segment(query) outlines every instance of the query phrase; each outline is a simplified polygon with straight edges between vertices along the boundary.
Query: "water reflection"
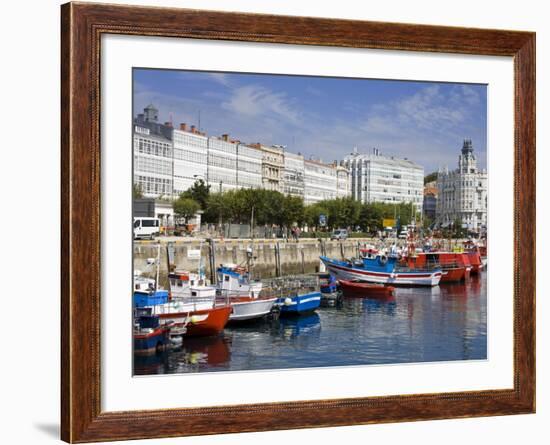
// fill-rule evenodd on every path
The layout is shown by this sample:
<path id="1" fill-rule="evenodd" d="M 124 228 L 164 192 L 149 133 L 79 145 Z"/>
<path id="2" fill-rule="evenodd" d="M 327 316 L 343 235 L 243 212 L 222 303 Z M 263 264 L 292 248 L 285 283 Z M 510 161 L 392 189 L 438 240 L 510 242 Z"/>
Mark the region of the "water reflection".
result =
<path id="1" fill-rule="evenodd" d="M 316 313 L 311 313 L 313 314 L 291 317 L 284 317 L 279 319 L 279 330 L 283 338 L 290 339 L 300 336 L 315 335 L 321 328 L 320 316 Z"/>
<path id="2" fill-rule="evenodd" d="M 397 288 L 394 297 L 389 299 L 345 298 L 339 307 L 319 308 L 316 313 L 305 316 L 227 326 L 220 337 L 185 339 L 181 348 L 153 357 L 135 358 L 135 374 L 153 374 L 272 369 L 350 365 L 478 359 L 485 359 L 487 355 L 486 338 L 486 276 L 484 272 L 480 277 L 474 277 L 463 283 L 444 284 L 433 288 Z"/>

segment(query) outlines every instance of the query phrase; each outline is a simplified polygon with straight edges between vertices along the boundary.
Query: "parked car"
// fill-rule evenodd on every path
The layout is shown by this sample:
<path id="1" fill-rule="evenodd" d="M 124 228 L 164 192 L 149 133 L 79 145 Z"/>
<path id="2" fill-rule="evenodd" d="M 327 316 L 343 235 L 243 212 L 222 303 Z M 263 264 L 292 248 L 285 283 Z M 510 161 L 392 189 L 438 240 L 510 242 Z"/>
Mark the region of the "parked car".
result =
<path id="1" fill-rule="evenodd" d="M 337 229 L 332 231 L 330 238 L 332 240 L 344 240 L 348 238 L 348 231 L 345 229 Z"/>

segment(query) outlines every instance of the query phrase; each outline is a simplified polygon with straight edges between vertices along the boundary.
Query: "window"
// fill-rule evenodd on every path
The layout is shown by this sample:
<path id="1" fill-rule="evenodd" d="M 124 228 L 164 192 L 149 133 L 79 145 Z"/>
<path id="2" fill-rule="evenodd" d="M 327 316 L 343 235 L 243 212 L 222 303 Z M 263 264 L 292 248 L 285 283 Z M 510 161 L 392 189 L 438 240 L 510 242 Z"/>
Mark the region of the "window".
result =
<path id="1" fill-rule="evenodd" d="M 142 220 L 142 227 L 157 227 L 158 225 L 158 220 Z"/>

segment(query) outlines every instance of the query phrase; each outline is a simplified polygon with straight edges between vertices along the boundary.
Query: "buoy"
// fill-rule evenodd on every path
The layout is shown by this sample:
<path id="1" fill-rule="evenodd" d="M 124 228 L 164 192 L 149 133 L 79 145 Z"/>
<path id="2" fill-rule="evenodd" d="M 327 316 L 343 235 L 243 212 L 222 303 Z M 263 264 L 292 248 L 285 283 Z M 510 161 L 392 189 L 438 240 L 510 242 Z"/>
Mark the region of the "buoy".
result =
<path id="1" fill-rule="evenodd" d="M 284 303 L 287 307 L 288 306 L 292 304 L 292 299 L 288 297 L 286 299 L 285 297 Z"/>
<path id="2" fill-rule="evenodd" d="M 195 324 L 199 322 L 200 320 L 200 318 L 198 316 L 194 315 L 190 317 L 190 323 Z"/>

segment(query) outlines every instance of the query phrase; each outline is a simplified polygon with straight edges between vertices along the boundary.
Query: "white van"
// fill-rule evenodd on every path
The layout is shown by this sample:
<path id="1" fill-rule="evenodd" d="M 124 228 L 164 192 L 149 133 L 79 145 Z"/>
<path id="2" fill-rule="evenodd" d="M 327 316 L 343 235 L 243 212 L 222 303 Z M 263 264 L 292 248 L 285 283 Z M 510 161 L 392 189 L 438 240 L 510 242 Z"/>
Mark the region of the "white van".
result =
<path id="1" fill-rule="evenodd" d="M 150 217 L 134 217 L 134 239 L 141 239 L 146 238 L 152 240 L 154 236 L 158 236 L 160 232 L 160 221 L 158 218 Z"/>

